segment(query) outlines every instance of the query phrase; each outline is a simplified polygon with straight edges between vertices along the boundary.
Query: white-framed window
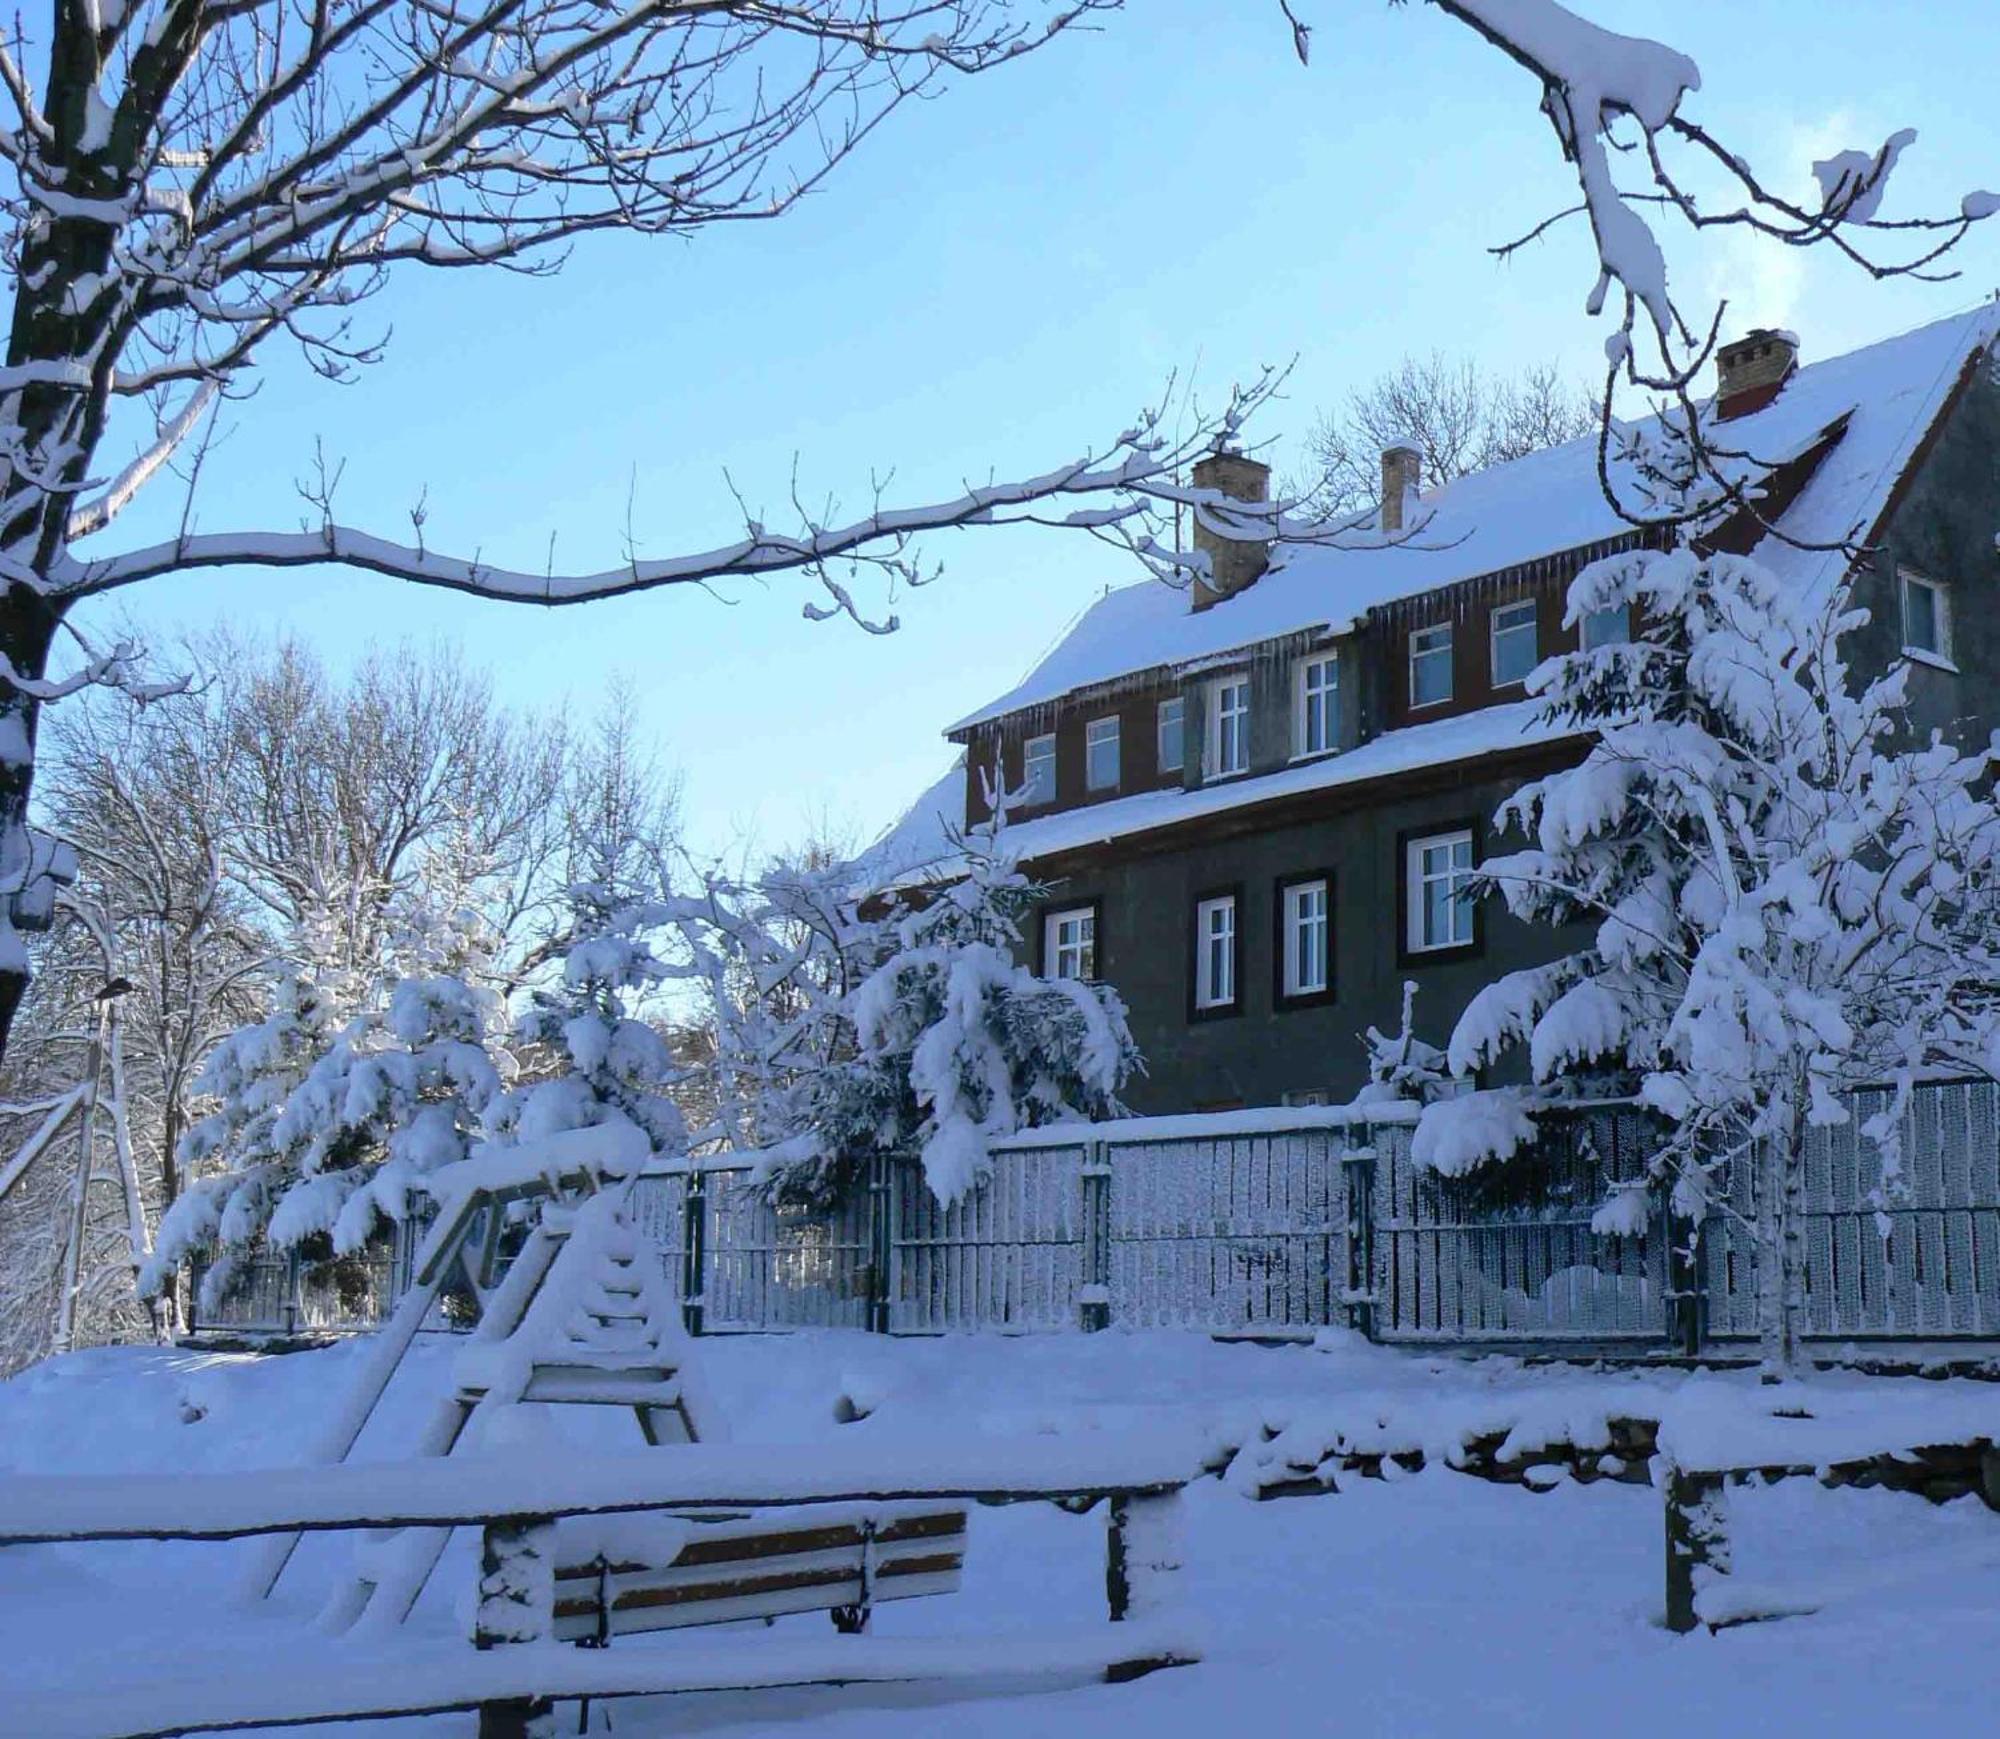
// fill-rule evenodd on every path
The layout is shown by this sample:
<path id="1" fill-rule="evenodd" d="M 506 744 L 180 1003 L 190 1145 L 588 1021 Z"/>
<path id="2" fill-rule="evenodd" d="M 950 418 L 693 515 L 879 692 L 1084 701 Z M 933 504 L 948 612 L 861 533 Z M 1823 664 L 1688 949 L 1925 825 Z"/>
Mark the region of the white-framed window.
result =
<path id="1" fill-rule="evenodd" d="M 1338 658 L 1334 653 L 1303 659 L 1296 667 L 1294 693 L 1293 753 L 1300 757 L 1326 753 L 1336 746 L 1338 739 Z"/>
<path id="2" fill-rule="evenodd" d="M 1157 763 L 1160 773 L 1181 772 L 1185 764 L 1185 704 L 1182 697 L 1177 696 L 1160 702 L 1157 709 Z"/>
<path id="3" fill-rule="evenodd" d="M 1030 806 L 1052 802 L 1056 795 L 1056 740 L 1053 734 L 1028 738 L 1024 744 L 1022 802 Z"/>
<path id="4" fill-rule="evenodd" d="M 1044 915 L 1044 976 L 1054 979 L 1093 980 L 1096 976 L 1095 933 L 1095 907 L 1085 906 L 1051 911 Z"/>
<path id="5" fill-rule="evenodd" d="M 1117 714 L 1089 721 L 1086 725 L 1086 786 L 1091 791 L 1115 790 L 1120 782 L 1120 722 Z"/>
<path id="6" fill-rule="evenodd" d="M 1903 651 L 1926 661 L 1949 664 L 1951 660 L 1948 596 L 1945 586 L 1906 569 L 1898 569 Z"/>
<path id="7" fill-rule="evenodd" d="M 1617 605 L 1586 613 L 1580 624 L 1580 643 L 1582 650 L 1587 652 L 1608 646 L 1628 643 L 1631 639 L 1629 606 Z"/>
<path id="8" fill-rule="evenodd" d="M 1449 622 L 1411 631 L 1409 642 L 1409 704 L 1413 708 L 1442 704 L 1453 698 L 1453 629 Z"/>
<path id="9" fill-rule="evenodd" d="M 1408 953 L 1415 954 L 1465 946 L 1474 942 L 1474 906 L 1465 889 L 1474 869 L 1474 847 L 1471 829 L 1462 829 L 1409 840 L 1407 844 L 1406 885 L 1407 894 L 1406 935 Z"/>
<path id="10" fill-rule="evenodd" d="M 1281 903 L 1283 952 L 1281 976 L 1282 994 L 1289 999 L 1324 994 L 1330 987 L 1330 953 L 1331 923 L 1329 882 L 1323 877 L 1284 884 Z"/>
<path id="11" fill-rule="evenodd" d="M 1495 607 L 1491 613 L 1491 671 L 1493 687 L 1521 684 L 1539 662 L 1536 600 L 1528 598 Z"/>
<path id="12" fill-rule="evenodd" d="M 1209 778 L 1224 777 L 1247 772 L 1249 764 L 1249 678 L 1243 674 L 1219 679 L 1208 685 L 1205 774 Z"/>
<path id="13" fill-rule="evenodd" d="M 1233 1006 L 1237 999 L 1237 902 L 1234 894 L 1209 897 L 1198 902 L 1195 911 L 1195 975 L 1194 998 L 1197 1009 L 1214 1009 Z"/>

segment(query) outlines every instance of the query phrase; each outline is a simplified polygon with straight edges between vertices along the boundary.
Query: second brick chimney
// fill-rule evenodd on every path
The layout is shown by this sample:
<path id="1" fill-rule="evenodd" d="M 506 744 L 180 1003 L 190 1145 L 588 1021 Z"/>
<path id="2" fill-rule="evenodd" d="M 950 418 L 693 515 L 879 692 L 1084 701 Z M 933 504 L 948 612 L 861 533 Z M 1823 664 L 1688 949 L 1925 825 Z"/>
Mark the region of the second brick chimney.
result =
<path id="1" fill-rule="evenodd" d="M 1799 341 L 1793 333 L 1759 328 L 1717 349 L 1718 386 L 1714 408 L 1715 420 L 1726 421 L 1755 412 L 1773 401 L 1798 366 Z"/>
<path id="2" fill-rule="evenodd" d="M 1204 524 L 1200 511 L 1196 510 L 1192 535 L 1194 546 L 1209 557 L 1210 578 L 1195 580 L 1190 604 L 1195 611 L 1202 611 L 1248 587 L 1265 572 L 1269 559 L 1269 540 L 1261 537 L 1236 538 L 1223 535 Z M 1270 466 L 1246 455 L 1228 450 L 1208 453 L 1193 466 L 1192 479 L 1195 488 L 1213 490 L 1242 502 L 1261 503 L 1269 499 Z"/>
<path id="3" fill-rule="evenodd" d="M 1396 442 L 1383 449 L 1381 456 L 1381 497 L 1380 530 L 1386 534 L 1402 533 L 1408 522 L 1410 504 L 1421 491 L 1421 452 L 1415 445 L 1407 442 Z"/>

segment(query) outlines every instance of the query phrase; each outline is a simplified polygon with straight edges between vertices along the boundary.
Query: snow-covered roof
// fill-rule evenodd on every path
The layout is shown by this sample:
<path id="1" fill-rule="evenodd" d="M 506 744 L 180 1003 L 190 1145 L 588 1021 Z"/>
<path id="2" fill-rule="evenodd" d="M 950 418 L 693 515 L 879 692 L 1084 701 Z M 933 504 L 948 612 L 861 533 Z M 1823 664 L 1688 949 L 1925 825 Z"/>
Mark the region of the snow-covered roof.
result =
<path id="1" fill-rule="evenodd" d="M 965 759 L 960 755 L 950 768 L 922 793 L 902 816 L 852 862 L 853 887 L 858 896 L 893 887 L 916 885 L 933 878 L 950 879 L 963 856 L 958 837 L 965 822 Z"/>
<path id="2" fill-rule="evenodd" d="M 1091 608 L 1022 682 L 950 727 L 952 734 L 1069 693 L 1149 671 L 1200 663 L 1286 635 L 1343 629 L 1373 607 L 1622 536 L 1632 529 L 1605 501 L 1597 473 L 1597 439 L 1594 435 L 1435 487 L 1421 498 L 1423 529 L 1408 543 L 1371 548 L 1279 543 L 1268 572 L 1239 594 L 1197 614 L 1183 591 L 1150 579 L 1112 591 Z M 1827 543 L 1869 529 L 1970 357 L 2000 331 L 2000 309 L 1990 303 L 1880 343 L 1801 368 L 1769 406 L 1728 424 L 1730 443 L 1773 465 L 1797 456 L 1844 416 L 1846 432 L 1783 518 L 1792 536 Z M 1759 556 L 1784 576 L 1813 585 L 1836 571 L 1837 556 L 1772 543 Z"/>

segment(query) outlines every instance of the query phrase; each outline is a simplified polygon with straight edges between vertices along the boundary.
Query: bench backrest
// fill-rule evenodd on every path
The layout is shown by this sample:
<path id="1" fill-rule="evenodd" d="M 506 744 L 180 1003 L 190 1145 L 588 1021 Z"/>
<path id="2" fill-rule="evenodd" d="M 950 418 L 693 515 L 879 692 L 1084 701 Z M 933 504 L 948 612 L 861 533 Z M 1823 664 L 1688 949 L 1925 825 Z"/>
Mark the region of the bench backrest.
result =
<path id="1" fill-rule="evenodd" d="M 554 1635 L 571 1641 L 848 1607 L 957 1590 L 963 1562 L 967 1517 L 964 1508 L 914 1504 L 795 1508 L 724 1521 L 661 1518 L 638 1528 L 608 1529 L 603 1522 L 557 1527 Z"/>

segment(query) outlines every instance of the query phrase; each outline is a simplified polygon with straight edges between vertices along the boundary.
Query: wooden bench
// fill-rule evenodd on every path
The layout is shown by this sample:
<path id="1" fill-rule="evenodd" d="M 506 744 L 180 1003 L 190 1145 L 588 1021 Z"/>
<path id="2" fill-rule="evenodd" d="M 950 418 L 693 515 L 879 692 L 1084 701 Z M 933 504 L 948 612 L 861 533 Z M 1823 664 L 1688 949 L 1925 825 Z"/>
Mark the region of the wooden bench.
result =
<path id="1" fill-rule="evenodd" d="M 391 1527 L 480 1527 L 482 1536 L 473 1647 L 422 1644 L 370 1654 L 367 1674 L 325 1641 L 288 1649 L 283 1674 L 269 1673 L 259 1651 L 173 1679 L 122 1684 L 98 1662 L 58 1696 L 10 1698 L 9 1728 L 45 1739 L 155 1739 L 192 1732 L 478 1709 L 482 1739 L 523 1739 L 546 1730 L 553 1700 L 788 1685 L 1089 1674 L 1116 1681 L 1199 1658 L 1176 1601 L 1183 1487 L 1200 1460 L 1194 1444 L 1040 1438 L 978 1441 L 959 1450 L 705 1445 L 544 1465 L 516 1454 L 222 1474 L 20 1478 L 0 1484 L 0 1545 L 122 1539 L 208 1540 Z M 1050 1501 L 1074 1511 L 1105 1504 L 1108 1626 L 1037 1635 L 898 1641 L 851 1633 L 812 1644 L 762 1636 L 625 1652 L 555 1648 L 570 1626 L 574 1639 L 730 1617 L 776 1617 L 778 1612 L 871 1605 L 892 1596 L 890 1582 L 958 1575 L 965 1505 Z M 564 1518 L 623 1516 L 687 1531 L 676 1553 L 634 1552 L 631 1591 L 662 1597 L 627 1601 L 618 1534 L 573 1530 L 582 1557 L 565 1565 L 559 1535 Z M 806 1584 L 747 1593 L 759 1542 L 775 1542 Z M 816 1568 L 794 1550 L 809 1514 L 821 1518 L 829 1541 Z M 922 1533 L 947 1514 L 959 1518 L 957 1534 Z M 884 1576 L 888 1559 L 911 1567 Z"/>

